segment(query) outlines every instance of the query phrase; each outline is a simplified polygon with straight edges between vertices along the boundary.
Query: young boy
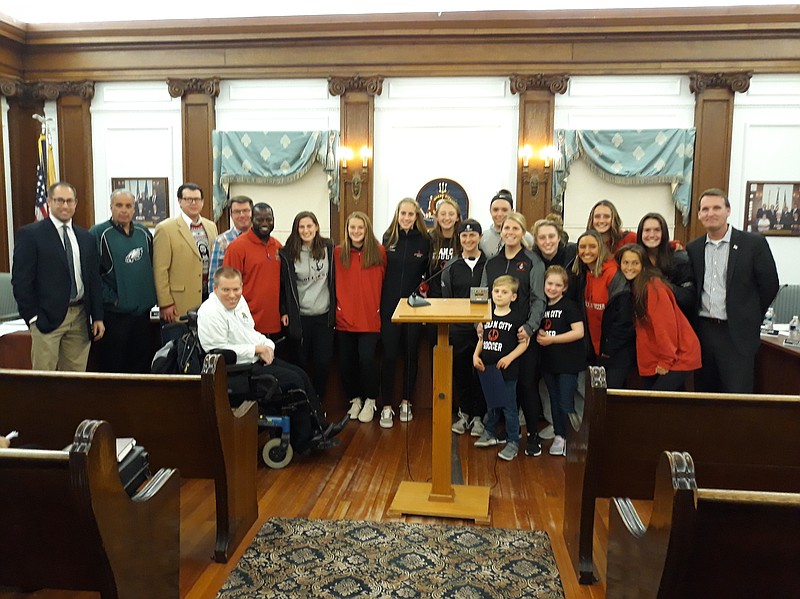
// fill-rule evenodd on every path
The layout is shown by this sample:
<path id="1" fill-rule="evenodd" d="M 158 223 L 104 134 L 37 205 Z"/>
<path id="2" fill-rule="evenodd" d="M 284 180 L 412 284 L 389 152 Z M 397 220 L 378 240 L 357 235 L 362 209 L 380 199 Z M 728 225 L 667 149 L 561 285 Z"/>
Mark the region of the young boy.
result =
<path id="1" fill-rule="evenodd" d="M 584 336 L 584 327 L 581 315 L 575 302 L 564 297 L 568 284 L 568 274 L 563 267 L 555 265 L 549 267 L 545 274 L 545 293 L 548 303 L 536 339 L 537 343 L 542 347 L 542 374 L 550 395 L 555 437 L 549 451 L 550 455 L 566 456 L 566 429 L 569 413 L 574 412 L 574 395 L 577 385 L 578 373 L 586 367 L 585 352 L 582 340 Z"/>
<path id="2" fill-rule="evenodd" d="M 520 364 L 515 360 L 524 353 L 527 347 L 527 341 L 517 342 L 517 332 L 523 321 L 513 314 L 510 307 L 511 303 L 516 300 L 519 283 L 515 276 L 503 275 L 494 280 L 492 291 L 493 308 L 492 321 L 484 324 L 482 338 L 478 340 L 473 356 L 473 365 L 477 369 L 488 407 L 487 419 L 484 434 L 473 444 L 477 447 L 489 447 L 504 443 L 506 440 L 498 438 L 496 431 L 501 413 L 505 419 L 507 445 L 497 454 L 500 458 L 510 462 L 518 455 L 520 436 L 520 428 L 516 397 L 516 386 Z"/>

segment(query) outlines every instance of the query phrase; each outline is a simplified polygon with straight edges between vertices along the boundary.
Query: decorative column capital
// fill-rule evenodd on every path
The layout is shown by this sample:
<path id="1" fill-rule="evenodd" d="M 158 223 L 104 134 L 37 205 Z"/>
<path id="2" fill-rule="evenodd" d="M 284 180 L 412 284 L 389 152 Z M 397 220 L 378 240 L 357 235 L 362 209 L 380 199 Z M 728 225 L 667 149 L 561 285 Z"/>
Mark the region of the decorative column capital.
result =
<path id="1" fill-rule="evenodd" d="M 174 98 L 179 98 L 188 93 L 198 93 L 205 94 L 213 98 L 218 97 L 220 92 L 220 79 L 216 77 L 203 79 L 199 78 L 183 79 L 175 79 L 171 78 L 167 81 L 169 95 Z"/>
<path id="2" fill-rule="evenodd" d="M 23 83 L 17 80 L 4 79 L 0 79 L 0 96 L 11 97 L 22 95 L 23 91 L 22 87 Z"/>
<path id="3" fill-rule="evenodd" d="M 40 100 L 56 100 L 60 97 L 67 96 L 77 96 L 88 101 L 93 98 L 95 90 L 94 82 L 90 81 L 77 82 L 69 81 L 65 82 L 40 82 L 28 83 L 32 88 L 32 93 L 34 98 Z"/>
<path id="4" fill-rule="evenodd" d="M 526 91 L 533 90 L 548 90 L 553 94 L 564 94 L 567 90 L 568 86 L 569 76 L 565 74 L 547 75 L 541 73 L 532 75 L 519 75 L 515 74 L 510 77 L 511 90 L 512 94 L 520 94 Z"/>
<path id="5" fill-rule="evenodd" d="M 344 77 L 330 77 L 328 80 L 328 91 L 331 96 L 340 96 L 350 92 L 365 92 L 371 96 L 379 96 L 382 92 L 383 77 L 378 75 L 369 77 L 362 77 L 358 75 L 350 78 Z"/>
<path id="6" fill-rule="evenodd" d="M 695 94 L 699 94 L 707 89 L 728 89 L 733 92 L 738 92 L 742 93 L 748 91 L 752 72 L 714 73 L 705 73 L 694 72 L 689 73 L 690 83 L 690 91 Z"/>

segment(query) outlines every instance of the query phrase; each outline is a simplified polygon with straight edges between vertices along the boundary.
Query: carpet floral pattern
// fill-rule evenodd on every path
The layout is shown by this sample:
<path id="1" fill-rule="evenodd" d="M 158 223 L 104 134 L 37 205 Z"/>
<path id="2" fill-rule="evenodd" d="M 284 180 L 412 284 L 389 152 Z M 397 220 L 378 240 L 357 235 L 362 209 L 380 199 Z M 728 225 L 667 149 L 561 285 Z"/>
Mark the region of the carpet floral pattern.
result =
<path id="1" fill-rule="evenodd" d="M 282 597 L 322 597 L 345 598 L 388 597 L 416 598 L 421 597 L 474 599 L 496 597 L 563 598 L 564 594 L 547 533 L 540 531 L 516 530 L 393 522 L 382 523 L 359 521 L 272 518 L 266 522 L 218 594 L 218 599 Z"/>

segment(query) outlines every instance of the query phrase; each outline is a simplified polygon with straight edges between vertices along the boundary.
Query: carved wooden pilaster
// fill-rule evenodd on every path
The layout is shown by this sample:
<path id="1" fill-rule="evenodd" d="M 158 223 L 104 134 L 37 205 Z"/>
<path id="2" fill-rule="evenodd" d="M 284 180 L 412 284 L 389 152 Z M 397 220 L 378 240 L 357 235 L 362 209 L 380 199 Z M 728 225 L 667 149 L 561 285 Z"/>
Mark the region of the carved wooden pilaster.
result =
<path id="1" fill-rule="evenodd" d="M 547 75 L 543 74 L 525 75 L 514 75 L 510 76 L 510 86 L 511 92 L 520 96 L 519 107 L 519 132 L 518 144 L 520 148 L 529 144 L 533 151 L 533 157 L 529 160 L 528 175 L 524 176 L 522 160 L 518 161 L 517 188 L 517 210 L 523 213 L 530 224 L 546 216 L 551 210 L 551 192 L 552 180 L 544 168 L 544 163 L 539 154 L 543 147 L 553 144 L 555 94 L 564 94 L 568 89 L 569 76 L 565 74 Z M 538 177 L 539 184 L 535 194 L 531 193 L 530 177 Z"/>
<path id="2" fill-rule="evenodd" d="M 347 93 L 356 92 L 364 92 L 371 96 L 379 96 L 382 92 L 383 77 L 378 75 L 369 77 L 362 77 L 358 75 L 350 78 L 344 77 L 330 77 L 328 80 L 328 91 L 331 96 L 342 96 Z"/>
<path id="3" fill-rule="evenodd" d="M 220 92 L 220 78 L 210 78 L 202 79 L 198 78 L 184 79 L 178 79 L 170 78 L 168 81 L 168 91 L 171 97 L 176 98 L 181 98 L 188 94 L 203 94 L 213 98 L 218 97 Z"/>
<path id="4" fill-rule="evenodd" d="M 510 77 L 510 87 L 512 94 L 521 94 L 527 91 L 538 90 L 547 90 L 553 94 L 562 94 L 566 93 L 568 86 L 569 76 L 565 74 L 547 75 L 543 74 L 527 75 L 529 76 L 515 74 Z"/>
<path id="5" fill-rule="evenodd" d="M 204 217 L 214 220 L 213 209 L 212 131 L 215 127 L 215 101 L 220 92 L 220 78 L 167 79 L 168 92 L 172 98 L 181 98 L 183 165 L 183 181 L 176 182 L 175 189 L 183 182 L 193 182 L 202 188 L 205 200 L 202 211 Z"/>
<path id="6" fill-rule="evenodd" d="M 330 77 L 328 81 L 328 91 L 333 96 L 340 96 L 340 144 L 352 149 L 357 155 L 362 146 L 374 147 L 374 98 L 382 93 L 383 76 L 364 77 L 356 76 L 350 78 L 344 77 Z M 373 201 L 374 161 L 370 161 L 368 170 L 362 176 L 361 188 L 358 199 L 354 198 L 353 185 L 346 182 L 352 179 L 354 170 L 361 167 L 361 161 L 358 157 L 352 161 L 349 171 L 340 181 L 340 201 L 338 206 L 331 205 L 331 234 L 336 242 L 340 242 L 345 233 L 344 228 L 347 215 L 356 210 L 364 212 L 372 218 L 373 212 Z"/>
<path id="7" fill-rule="evenodd" d="M 694 122 L 696 130 L 695 160 L 692 187 L 692 205 L 689 224 L 684 227 L 680 218 L 676 218 L 676 238 L 686 241 L 706 233 L 697 218 L 698 207 L 697 199 L 702 191 L 709 188 L 719 188 L 727 190 L 729 185 L 734 103 L 734 96 L 736 92 L 743 93 L 749 89 L 751 73 L 747 72 L 719 73 L 701 73 L 695 72 L 689 74 L 691 91 L 695 94 L 696 101 Z"/>
<path id="8" fill-rule="evenodd" d="M 699 94 L 709 89 L 725 89 L 735 93 L 736 92 L 742 93 L 748 91 L 752 74 L 751 72 L 715 73 L 702 73 L 694 72 L 689 74 L 690 82 L 690 91 L 695 94 Z"/>

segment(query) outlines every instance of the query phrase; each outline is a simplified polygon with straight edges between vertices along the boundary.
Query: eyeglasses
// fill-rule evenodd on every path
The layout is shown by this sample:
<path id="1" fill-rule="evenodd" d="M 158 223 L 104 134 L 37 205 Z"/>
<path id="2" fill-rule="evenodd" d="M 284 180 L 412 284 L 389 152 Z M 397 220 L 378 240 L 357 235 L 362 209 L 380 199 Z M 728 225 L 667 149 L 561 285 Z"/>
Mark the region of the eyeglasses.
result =
<path id="1" fill-rule="evenodd" d="M 250 208 L 246 208 L 246 209 L 237 210 L 233 210 L 232 209 L 231 214 L 235 216 L 240 215 L 249 215 L 251 214 L 251 210 Z"/>
<path id="2" fill-rule="evenodd" d="M 204 200 L 204 198 L 183 198 L 182 196 L 181 201 L 182 201 L 193 204 L 202 203 Z"/>
<path id="3" fill-rule="evenodd" d="M 75 205 L 78 201 L 74 198 L 49 198 L 53 203 L 57 205 L 62 206 L 65 204 L 71 206 Z"/>

